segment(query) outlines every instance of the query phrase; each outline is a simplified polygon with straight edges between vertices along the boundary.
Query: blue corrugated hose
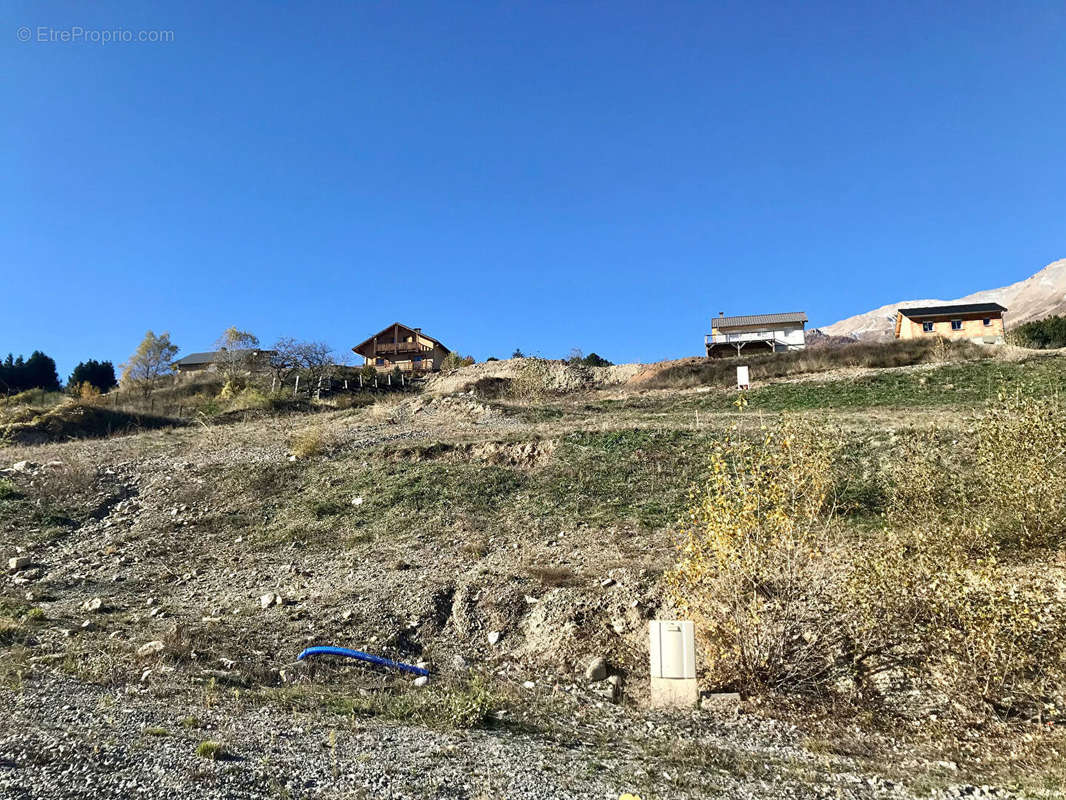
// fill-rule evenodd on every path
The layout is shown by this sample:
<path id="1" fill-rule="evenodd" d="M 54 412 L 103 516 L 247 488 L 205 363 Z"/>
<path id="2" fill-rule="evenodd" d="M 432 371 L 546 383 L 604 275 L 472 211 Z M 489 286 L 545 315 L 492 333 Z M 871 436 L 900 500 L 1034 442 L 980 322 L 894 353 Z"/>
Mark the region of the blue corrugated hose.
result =
<path id="1" fill-rule="evenodd" d="M 394 661 L 378 656 L 347 648 L 332 646 L 315 646 L 304 649 L 298 656 L 298 660 L 302 660 L 306 657 L 312 655 L 337 655 L 356 659 L 383 666 L 394 668 L 422 676 L 429 676 L 429 671 L 421 667 Z"/>

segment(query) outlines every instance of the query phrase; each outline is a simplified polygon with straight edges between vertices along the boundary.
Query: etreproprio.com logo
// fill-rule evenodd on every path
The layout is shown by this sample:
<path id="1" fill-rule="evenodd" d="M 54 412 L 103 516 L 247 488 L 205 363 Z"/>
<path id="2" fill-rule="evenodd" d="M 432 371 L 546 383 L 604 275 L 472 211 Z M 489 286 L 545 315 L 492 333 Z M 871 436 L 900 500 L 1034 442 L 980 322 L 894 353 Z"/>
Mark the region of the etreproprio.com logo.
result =
<path id="1" fill-rule="evenodd" d="M 168 43 L 174 41 L 174 30 L 133 30 L 122 28 L 89 28 L 81 26 L 60 27 L 38 26 L 33 27 L 24 25 L 17 28 L 16 37 L 18 41 L 31 43 L 86 43 L 99 44 L 122 43 Z"/>

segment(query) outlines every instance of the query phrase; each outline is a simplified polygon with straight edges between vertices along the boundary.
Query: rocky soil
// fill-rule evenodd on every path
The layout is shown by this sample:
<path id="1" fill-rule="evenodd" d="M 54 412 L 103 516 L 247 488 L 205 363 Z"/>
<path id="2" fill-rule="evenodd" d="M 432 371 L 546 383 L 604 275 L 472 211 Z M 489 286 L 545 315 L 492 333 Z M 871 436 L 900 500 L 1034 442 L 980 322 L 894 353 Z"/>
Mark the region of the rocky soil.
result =
<path id="1" fill-rule="evenodd" d="M 430 529 L 407 528 L 371 538 L 333 506 L 336 487 L 369 474 L 396 477 L 424 462 L 480 468 L 504 481 L 550 465 L 565 427 L 547 429 L 467 394 L 425 394 L 356 411 L 265 419 L 91 441 L 9 448 L 0 455 L 0 554 L 7 569 L 0 578 L 0 798 L 184 797 L 616 798 L 628 792 L 643 798 L 898 798 L 922 796 L 863 759 L 810 747 L 818 729 L 776 720 L 751 702 L 719 697 L 699 711 L 664 714 L 646 708 L 647 621 L 667 612 L 657 577 L 669 555 L 664 532 L 574 525 L 548 531 L 527 522 L 485 532 L 475 519 Z M 297 653 L 310 644 L 340 644 L 431 668 L 429 683 L 350 663 L 296 661 Z M 989 797 L 1010 796 L 1002 789 L 974 787 L 935 760 L 912 757 L 914 772 L 942 774 L 935 791 Z M 296 455 L 292 443 L 312 432 L 319 447 L 312 455 Z M 371 494 L 349 494 L 342 499 L 350 511 L 375 501 Z"/>

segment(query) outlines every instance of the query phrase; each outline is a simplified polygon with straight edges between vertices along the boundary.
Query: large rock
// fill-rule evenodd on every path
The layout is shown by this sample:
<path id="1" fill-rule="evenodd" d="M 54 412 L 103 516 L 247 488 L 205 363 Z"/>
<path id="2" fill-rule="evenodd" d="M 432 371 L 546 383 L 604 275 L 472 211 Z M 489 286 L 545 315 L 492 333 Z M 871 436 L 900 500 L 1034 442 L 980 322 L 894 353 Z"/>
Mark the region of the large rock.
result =
<path id="1" fill-rule="evenodd" d="M 147 643 L 138 648 L 137 653 L 137 657 L 146 657 L 160 653 L 164 648 L 164 643 L 158 639 Z"/>
<path id="2" fill-rule="evenodd" d="M 10 571 L 15 572 L 29 568 L 32 564 L 32 558 L 28 556 L 19 556 L 8 559 L 8 567 Z"/>
<path id="3" fill-rule="evenodd" d="M 739 693 L 733 692 L 725 692 L 721 693 L 712 693 L 703 696 L 700 701 L 700 706 L 701 710 L 711 712 L 719 715 L 734 716 L 739 713 L 741 706 L 741 697 Z"/>
<path id="4" fill-rule="evenodd" d="M 606 660 L 601 657 L 595 657 L 588 665 L 585 671 L 585 676 L 589 681 L 598 682 L 606 679 L 608 675 L 608 668 Z"/>

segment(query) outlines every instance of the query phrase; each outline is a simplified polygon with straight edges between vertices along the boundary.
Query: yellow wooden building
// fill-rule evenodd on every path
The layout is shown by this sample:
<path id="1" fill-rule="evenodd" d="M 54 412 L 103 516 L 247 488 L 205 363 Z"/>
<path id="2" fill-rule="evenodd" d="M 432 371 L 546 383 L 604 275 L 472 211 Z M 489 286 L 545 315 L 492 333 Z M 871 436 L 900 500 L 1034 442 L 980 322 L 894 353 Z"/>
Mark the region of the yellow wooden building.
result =
<path id="1" fill-rule="evenodd" d="M 980 344 L 1002 344 L 1004 340 L 1004 315 L 1007 309 L 996 303 L 962 304 L 898 309 L 895 327 L 895 338 L 900 339 L 915 339 L 939 336 L 954 340 L 968 340 Z"/>

